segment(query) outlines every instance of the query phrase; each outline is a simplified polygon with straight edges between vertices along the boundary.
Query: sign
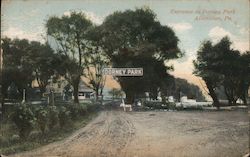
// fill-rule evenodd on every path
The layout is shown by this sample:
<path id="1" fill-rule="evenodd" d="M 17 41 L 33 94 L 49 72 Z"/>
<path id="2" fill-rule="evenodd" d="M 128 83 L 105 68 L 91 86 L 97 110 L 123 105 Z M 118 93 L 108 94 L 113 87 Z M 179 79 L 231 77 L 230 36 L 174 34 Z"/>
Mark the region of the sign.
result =
<path id="1" fill-rule="evenodd" d="M 105 75 L 120 76 L 143 76 L 143 68 L 104 68 L 103 70 L 103 74 Z"/>

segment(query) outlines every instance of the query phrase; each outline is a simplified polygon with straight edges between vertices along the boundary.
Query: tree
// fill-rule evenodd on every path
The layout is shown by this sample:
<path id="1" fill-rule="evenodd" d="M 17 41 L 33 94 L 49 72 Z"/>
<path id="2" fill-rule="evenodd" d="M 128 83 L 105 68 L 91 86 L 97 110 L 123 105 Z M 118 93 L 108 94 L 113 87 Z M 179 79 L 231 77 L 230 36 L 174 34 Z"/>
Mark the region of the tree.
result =
<path id="1" fill-rule="evenodd" d="M 247 98 L 249 93 L 248 92 L 250 84 L 250 52 L 248 51 L 244 53 L 240 56 L 238 67 L 239 75 L 238 74 L 239 81 L 239 85 L 237 89 L 237 93 L 238 97 L 242 99 L 245 105 L 247 105 Z"/>
<path id="2" fill-rule="evenodd" d="M 111 88 L 113 89 L 109 91 L 109 94 L 112 95 L 112 99 L 114 100 L 114 98 L 121 98 L 123 94 L 123 92 L 119 89 L 115 88 Z"/>
<path id="3" fill-rule="evenodd" d="M 201 46 L 197 53 L 197 60 L 193 62 L 195 67 L 194 74 L 201 77 L 204 81 L 205 82 L 209 92 L 209 95 L 212 97 L 214 105 L 219 109 L 220 106 L 218 98 L 215 92 L 216 87 L 221 83 L 221 75 L 216 72 L 215 68 L 213 65 L 214 65 L 216 58 L 217 53 L 213 50 L 213 46 L 211 41 L 204 41 Z"/>
<path id="4" fill-rule="evenodd" d="M 2 83 L 1 81 L 2 88 L 2 91 L 1 91 L 3 95 L 2 99 L 4 100 L 6 97 L 8 87 L 13 83 L 14 83 L 20 93 L 16 99 L 21 99 L 22 95 L 23 89 L 28 89 L 26 88 L 31 87 L 32 79 L 33 81 L 34 77 L 32 74 L 32 66 L 29 64 L 28 59 L 29 46 L 29 41 L 25 39 L 19 40 L 21 39 L 16 39 L 12 40 L 8 38 L 4 38 L 2 39 L 3 59 Z"/>
<path id="5" fill-rule="evenodd" d="M 18 88 L 20 93 L 22 93 L 22 90 L 27 87 L 31 87 L 31 83 L 35 78 L 37 80 L 41 93 L 45 92 L 45 89 L 48 84 L 48 80 L 54 73 L 54 69 L 56 65 L 53 65 L 55 58 L 53 51 L 46 42 L 44 45 L 39 42 L 35 41 L 29 41 L 24 39 L 22 40 L 16 39 L 12 40 L 4 37 L 3 41 L 3 45 L 4 57 L 3 55 L 4 63 L 4 67 L 3 84 L 5 81 L 4 89 L 6 89 L 12 82 L 16 84 Z"/>
<path id="6" fill-rule="evenodd" d="M 147 81 L 153 80 L 157 77 L 147 72 L 153 72 L 154 66 L 149 65 L 154 64 L 164 65 L 163 74 L 167 72 L 168 68 L 164 64 L 164 61 L 180 57 L 181 53 L 178 48 L 178 39 L 172 29 L 167 26 L 162 26 L 159 21 L 156 20 L 156 16 L 153 11 L 147 8 L 140 8 L 142 9 L 131 10 L 127 10 L 123 12 L 116 12 L 110 15 L 106 18 L 101 26 L 101 43 L 104 50 L 110 58 L 114 67 L 143 67 L 145 72 L 143 77 L 118 77 L 118 81 L 120 82 L 122 88 L 126 94 L 126 100 L 128 103 L 132 103 L 135 95 L 144 91 L 145 91 L 145 87 Z M 151 90 L 157 90 L 156 86 Z"/>
<path id="7" fill-rule="evenodd" d="M 238 62 L 239 60 L 240 55 L 239 51 L 238 51 L 231 49 L 231 45 L 232 43 L 228 37 L 223 37 L 219 42 L 214 45 L 214 51 L 216 54 L 216 60 L 214 60 L 214 64 L 213 65 L 214 67 L 214 71 L 218 73 L 222 76 L 222 85 L 224 86 L 224 90 L 226 95 L 229 102 L 229 104 L 235 104 L 237 99 L 237 97 L 236 90 L 239 84 L 238 74 L 239 71 L 237 70 L 240 63 Z"/>
<path id="8" fill-rule="evenodd" d="M 57 44 L 57 53 L 61 54 L 60 58 L 66 60 L 60 60 L 66 63 L 61 63 L 62 67 L 60 67 L 66 69 L 59 71 L 65 73 L 61 73 L 65 78 L 73 87 L 74 102 L 79 104 L 78 95 L 78 88 L 81 77 L 83 73 L 83 61 L 82 59 L 87 50 L 88 41 L 86 37 L 87 32 L 93 25 L 91 21 L 87 19 L 85 15 L 82 13 L 71 12 L 70 16 L 54 17 L 50 17 L 46 24 L 47 32 L 49 39 L 51 45 L 55 43 Z"/>
<path id="9" fill-rule="evenodd" d="M 55 70 L 57 65 L 55 63 L 54 65 L 55 59 L 55 55 L 53 49 L 47 44 L 49 43 L 41 44 L 40 42 L 32 41 L 30 44 L 29 48 L 29 52 L 27 58 L 28 63 L 31 67 L 32 68 L 33 74 L 38 84 L 41 94 L 45 92 L 46 91 L 46 87 L 48 84 L 49 79 L 53 76 L 55 76 Z"/>
<path id="10" fill-rule="evenodd" d="M 84 58 L 84 64 L 86 68 L 85 70 L 84 77 L 86 77 L 88 79 L 90 86 L 95 92 L 96 96 L 96 99 L 97 101 L 100 95 L 102 96 L 103 90 L 105 84 L 106 78 L 104 74 L 103 76 L 103 68 L 107 67 L 110 63 L 110 59 L 109 58 L 104 51 L 101 46 L 100 39 L 100 28 L 96 26 L 95 25 L 88 33 L 89 45 L 88 50 L 85 55 Z"/>
<path id="11" fill-rule="evenodd" d="M 4 101 L 7 96 L 11 96 L 11 98 L 19 101 L 22 99 L 24 88 L 27 92 L 32 86 L 32 82 L 36 79 L 38 83 L 41 93 L 45 92 L 45 89 L 48 84 L 48 80 L 54 73 L 55 64 L 52 63 L 55 61 L 55 56 L 52 49 L 50 48 L 48 44 L 42 44 L 39 42 L 31 41 L 31 42 L 25 39 L 15 39 L 13 40 L 6 37 L 2 39 L 3 59 L 3 68 L 1 81 L 2 109 L 3 113 L 5 112 L 5 108 Z M 13 93 L 12 87 L 15 87 L 14 94 Z"/>
<path id="12" fill-rule="evenodd" d="M 195 99 L 199 101 L 205 101 L 205 98 L 201 91 L 199 87 L 195 85 L 188 82 L 187 80 L 179 78 L 175 78 L 175 88 L 173 94 L 173 96 L 174 94 L 177 98 L 180 93 L 186 96 L 191 99 Z"/>
<path id="13" fill-rule="evenodd" d="M 214 89 L 221 87 L 221 84 L 224 88 L 224 91 L 230 105 L 231 104 L 235 104 L 238 98 L 244 99 L 243 100 L 246 105 L 246 97 L 249 86 L 249 65 L 250 61 L 248 52 L 242 55 L 241 55 L 239 51 L 231 48 L 232 43 L 228 37 L 223 37 L 220 41 L 213 45 L 210 41 L 204 42 L 198 52 L 198 56 L 196 61 L 194 61 L 195 69 L 194 73 L 197 75 L 202 77 L 206 84 L 208 88 L 210 94 L 214 101 L 215 105 L 218 104 L 218 99 Z"/>

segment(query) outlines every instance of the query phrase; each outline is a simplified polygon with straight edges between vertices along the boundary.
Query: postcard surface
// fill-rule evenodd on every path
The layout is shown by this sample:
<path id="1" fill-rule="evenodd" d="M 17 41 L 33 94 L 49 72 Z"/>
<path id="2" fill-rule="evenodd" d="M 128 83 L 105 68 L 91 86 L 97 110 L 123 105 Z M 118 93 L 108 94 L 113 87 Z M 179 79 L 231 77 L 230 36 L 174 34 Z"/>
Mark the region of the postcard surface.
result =
<path id="1" fill-rule="evenodd" d="M 250 102 L 250 51 L 249 39 L 250 17 L 249 0 L 141 0 L 134 1 L 107 0 L 2 0 L 1 5 L 1 13 L 0 94 L 1 119 L 0 124 L 0 156 L 45 156 L 80 157 L 160 157 L 181 156 L 196 157 L 235 157 L 249 155 L 249 115 L 248 106 Z"/>

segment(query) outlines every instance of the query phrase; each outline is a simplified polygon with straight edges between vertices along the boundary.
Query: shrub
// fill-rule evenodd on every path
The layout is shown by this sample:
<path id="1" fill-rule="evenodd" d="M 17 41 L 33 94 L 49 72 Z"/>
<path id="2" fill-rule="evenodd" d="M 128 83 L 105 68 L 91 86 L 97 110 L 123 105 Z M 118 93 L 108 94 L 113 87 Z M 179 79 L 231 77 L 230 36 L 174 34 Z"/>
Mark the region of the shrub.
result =
<path id="1" fill-rule="evenodd" d="M 88 113 L 87 106 L 86 104 L 79 104 L 79 114 L 80 116 L 84 116 Z"/>
<path id="2" fill-rule="evenodd" d="M 144 104 L 144 106 L 154 109 L 163 109 L 162 102 L 156 102 L 146 101 Z"/>
<path id="3" fill-rule="evenodd" d="M 102 104 L 99 103 L 94 103 L 90 104 L 87 104 L 87 110 L 88 112 L 92 112 L 96 111 L 100 109 L 100 105 Z"/>
<path id="4" fill-rule="evenodd" d="M 39 128 L 43 134 L 44 134 L 48 120 L 48 112 L 44 107 L 40 107 L 36 112 L 37 123 L 39 127 Z"/>
<path id="5" fill-rule="evenodd" d="M 59 124 L 62 129 L 69 121 L 70 119 L 70 113 L 71 115 L 70 111 L 68 111 L 66 107 L 61 107 L 60 110 L 58 117 L 59 117 Z"/>
<path id="6" fill-rule="evenodd" d="M 164 104 L 161 102 L 146 101 L 144 102 L 144 106 L 149 108 L 152 109 L 169 109 L 173 110 L 176 109 L 176 104 L 171 102 L 167 102 Z"/>
<path id="7" fill-rule="evenodd" d="M 25 139 L 27 138 L 32 130 L 35 123 L 36 119 L 34 114 L 29 106 L 30 105 L 24 104 L 19 104 L 16 108 L 14 114 L 13 112 L 13 117 L 12 119 L 15 124 L 17 127 L 19 131 L 19 134 L 20 138 Z"/>
<path id="8" fill-rule="evenodd" d="M 173 110 L 177 109 L 176 108 L 176 104 L 172 102 L 169 102 L 167 103 L 168 109 Z"/>
<path id="9" fill-rule="evenodd" d="M 50 130 L 54 128 L 58 123 L 59 120 L 58 115 L 59 114 L 56 106 L 49 106 L 48 109 L 48 118 L 49 122 L 48 120 L 48 126 Z"/>
<path id="10" fill-rule="evenodd" d="M 79 115 L 80 105 L 78 104 L 71 104 L 67 106 L 68 110 L 70 111 L 70 115 L 72 119 L 73 120 L 77 119 L 77 118 Z"/>

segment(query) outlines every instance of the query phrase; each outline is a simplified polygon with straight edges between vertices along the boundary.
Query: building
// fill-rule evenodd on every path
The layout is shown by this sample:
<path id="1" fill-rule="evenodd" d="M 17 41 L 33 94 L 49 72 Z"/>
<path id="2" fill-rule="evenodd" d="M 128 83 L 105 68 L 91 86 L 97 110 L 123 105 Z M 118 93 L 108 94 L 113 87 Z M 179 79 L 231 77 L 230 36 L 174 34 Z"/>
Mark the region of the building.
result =
<path id="1" fill-rule="evenodd" d="M 79 100 L 92 99 L 95 97 L 95 93 L 93 89 L 88 86 L 84 81 L 80 80 L 78 92 L 79 97 L 78 95 Z M 73 97 L 72 98 L 73 100 Z"/>

